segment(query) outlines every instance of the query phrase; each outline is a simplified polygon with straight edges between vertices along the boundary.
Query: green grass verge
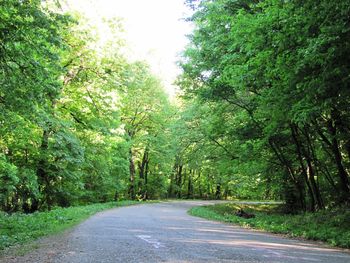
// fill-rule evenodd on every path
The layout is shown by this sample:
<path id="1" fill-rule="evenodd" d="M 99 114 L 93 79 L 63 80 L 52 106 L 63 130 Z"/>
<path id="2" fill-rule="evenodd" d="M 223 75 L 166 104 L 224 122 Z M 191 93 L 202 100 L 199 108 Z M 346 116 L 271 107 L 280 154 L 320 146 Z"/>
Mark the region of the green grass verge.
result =
<path id="1" fill-rule="evenodd" d="M 350 248 L 350 212 L 349 208 L 340 208 L 329 210 L 320 211 L 315 213 L 306 213 L 294 215 L 286 214 L 282 213 L 279 205 L 242 205 L 232 204 L 220 204 L 208 206 L 194 207 L 189 212 L 191 215 L 219 221 L 238 224 L 244 227 L 263 230 L 274 233 L 284 234 L 290 237 L 301 237 L 306 239 L 323 241 L 331 245 L 346 248 Z M 238 208 L 242 208 L 247 212 L 256 214 L 256 218 L 246 219 L 234 215 Z"/>
<path id="2" fill-rule="evenodd" d="M 135 201 L 121 201 L 117 202 L 112 202 L 65 208 L 59 208 L 45 212 L 36 212 L 32 214 L 15 213 L 10 215 L 0 211 L 0 251 L 7 247 L 17 244 L 21 244 L 38 238 L 47 235 L 57 233 L 77 224 L 83 220 L 100 211 L 111 208 L 138 204 L 141 202 Z"/>

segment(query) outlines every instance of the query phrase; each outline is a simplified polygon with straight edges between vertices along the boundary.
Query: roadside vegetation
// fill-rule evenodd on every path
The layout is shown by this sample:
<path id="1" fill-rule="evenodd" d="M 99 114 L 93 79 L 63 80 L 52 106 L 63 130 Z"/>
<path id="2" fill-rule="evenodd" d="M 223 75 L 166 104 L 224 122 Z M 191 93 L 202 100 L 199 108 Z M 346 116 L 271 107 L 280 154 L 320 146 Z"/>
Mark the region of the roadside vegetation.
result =
<path id="1" fill-rule="evenodd" d="M 21 244 L 38 238 L 47 235 L 57 233 L 75 225 L 92 215 L 100 211 L 111 208 L 132 205 L 141 203 L 137 201 L 121 201 L 117 202 L 111 202 L 100 204 L 95 204 L 65 208 L 57 208 L 50 211 L 42 212 L 37 212 L 29 214 L 19 213 L 8 214 L 4 212 L 0 212 L 0 251 L 7 247 L 17 244 Z"/>
<path id="2" fill-rule="evenodd" d="M 207 206 L 194 207 L 189 212 L 191 215 L 224 222 L 233 223 L 248 228 L 252 228 L 285 235 L 289 237 L 299 237 L 311 240 L 323 241 L 331 245 L 346 248 L 350 248 L 350 210 L 345 207 L 340 207 L 332 209 L 319 211 L 314 213 L 308 212 L 296 214 L 286 214 L 282 205 L 249 205 L 226 203 Z M 247 213 L 256 215 L 255 217 L 247 219 L 235 215 L 239 209 L 243 209 Z"/>

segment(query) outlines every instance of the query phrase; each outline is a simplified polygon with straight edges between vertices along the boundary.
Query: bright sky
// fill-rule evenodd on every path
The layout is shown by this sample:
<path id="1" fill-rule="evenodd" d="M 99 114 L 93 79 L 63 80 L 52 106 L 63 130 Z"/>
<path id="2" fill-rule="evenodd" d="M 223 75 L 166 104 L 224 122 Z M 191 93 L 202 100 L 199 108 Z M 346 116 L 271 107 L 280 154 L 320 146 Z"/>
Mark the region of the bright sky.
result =
<path id="1" fill-rule="evenodd" d="M 145 60 L 150 64 L 153 71 L 156 75 L 162 79 L 167 92 L 173 97 L 176 89 L 172 84 L 180 71 L 176 65 L 179 53 L 183 50 L 188 41 L 185 35 L 191 33 L 191 25 L 187 22 L 182 20 L 191 13 L 184 4 L 184 0 L 67 0 L 70 9 L 78 11 L 88 18 L 101 31 L 103 31 L 102 18 L 122 17 L 126 35 L 126 40 L 131 50 L 130 58 L 133 59 Z"/>

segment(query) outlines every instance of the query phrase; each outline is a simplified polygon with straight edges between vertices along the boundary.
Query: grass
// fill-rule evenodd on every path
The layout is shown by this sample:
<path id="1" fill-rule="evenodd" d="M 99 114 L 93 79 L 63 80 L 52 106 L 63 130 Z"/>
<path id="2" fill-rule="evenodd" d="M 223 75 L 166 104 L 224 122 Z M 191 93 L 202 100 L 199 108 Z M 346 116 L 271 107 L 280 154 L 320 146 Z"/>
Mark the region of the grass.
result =
<path id="1" fill-rule="evenodd" d="M 274 233 L 284 234 L 290 237 L 300 237 L 311 240 L 323 241 L 333 246 L 346 248 L 350 248 L 350 209 L 345 207 L 329 210 L 325 210 L 313 213 L 304 213 L 295 215 L 287 214 L 283 214 L 280 205 L 245 205 L 239 204 L 228 203 L 224 204 L 219 204 L 208 206 L 194 207 L 188 212 L 192 215 L 209 219 L 225 222 L 238 224 L 244 227 L 263 230 Z M 254 213 L 256 218 L 246 219 L 236 216 L 235 213 L 239 208 L 243 208 L 243 210 L 249 213 Z"/>
<path id="2" fill-rule="evenodd" d="M 0 251 L 7 247 L 18 244 L 22 244 L 46 235 L 57 233 L 75 225 L 94 214 L 100 211 L 111 208 L 132 205 L 141 203 L 137 201 L 121 201 L 117 202 L 112 202 L 65 208 L 59 208 L 45 212 L 36 212 L 32 214 L 15 213 L 10 215 L 0 211 Z"/>

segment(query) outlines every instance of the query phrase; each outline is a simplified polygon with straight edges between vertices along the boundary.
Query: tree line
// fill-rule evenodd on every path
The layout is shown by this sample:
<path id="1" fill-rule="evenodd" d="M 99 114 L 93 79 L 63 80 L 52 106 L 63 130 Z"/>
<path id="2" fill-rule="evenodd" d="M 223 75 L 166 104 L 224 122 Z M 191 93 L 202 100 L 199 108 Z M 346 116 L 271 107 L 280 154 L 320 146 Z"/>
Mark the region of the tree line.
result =
<path id="1" fill-rule="evenodd" d="M 0 209 L 9 212 L 20 211 L 29 212 L 73 205 L 124 199 L 189 198 L 209 198 L 271 199 L 286 201 L 286 212 L 311 211 L 348 203 L 350 196 L 349 171 L 350 163 L 349 58 L 350 32 L 349 21 L 350 5 L 348 1 L 220 0 L 185 1 L 193 10 L 193 16 L 187 19 L 195 26 L 179 64 L 183 71 L 176 83 L 182 89 L 176 103 L 170 103 L 159 79 L 153 75 L 148 65 L 141 61 L 129 61 L 124 51 L 125 45 L 121 37 L 122 25 L 118 19 L 107 21 L 113 38 L 102 45 L 82 17 L 62 12 L 55 1 L 34 1 L 0 0 Z"/>
<path id="2" fill-rule="evenodd" d="M 160 196 L 164 179 L 157 180 L 162 173 L 166 173 L 167 167 L 151 161 L 161 154 L 163 159 L 167 158 L 167 143 L 164 131 L 167 117 L 173 111 L 163 90 L 160 80 L 152 74 L 148 65 L 141 61 L 130 62 L 122 51 L 125 47 L 120 36 L 122 29 L 119 19 L 108 21 L 113 37 L 108 43 L 100 44 L 82 18 L 64 13 L 53 1 L 30 1 L 6 0 L 0 4 L 0 144 L 0 206 L 2 210 L 10 212 L 16 211 L 33 212 L 39 210 L 50 209 L 55 206 L 65 206 L 130 198 L 156 198 Z M 146 190 L 140 190 L 146 182 L 153 187 Z M 140 174 L 140 180 L 135 180 L 136 172 Z"/>
<path id="3" fill-rule="evenodd" d="M 315 210 L 349 202 L 350 194 L 349 188 L 350 148 L 349 73 L 350 5 L 348 1 L 332 1 L 236 0 L 200 1 L 186 1 L 196 11 L 190 19 L 195 25 L 195 30 L 190 37 L 191 43 L 185 51 L 181 65 L 184 72 L 179 82 L 189 103 L 197 104 L 196 109 L 199 115 L 192 119 L 191 130 L 197 130 L 203 138 L 202 143 L 210 143 L 221 149 L 221 155 L 215 153 L 210 160 L 220 175 L 217 180 L 225 185 L 237 181 L 250 186 L 248 196 L 252 195 L 254 188 L 260 189 L 259 193 L 268 198 L 279 198 L 285 201 L 289 211 L 302 210 Z M 238 186 L 234 183 L 233 188 Z"/>

